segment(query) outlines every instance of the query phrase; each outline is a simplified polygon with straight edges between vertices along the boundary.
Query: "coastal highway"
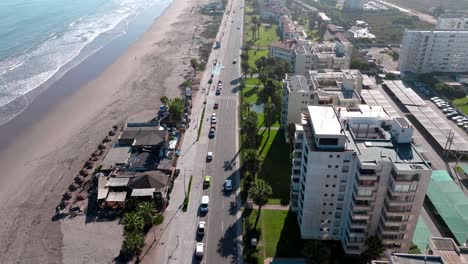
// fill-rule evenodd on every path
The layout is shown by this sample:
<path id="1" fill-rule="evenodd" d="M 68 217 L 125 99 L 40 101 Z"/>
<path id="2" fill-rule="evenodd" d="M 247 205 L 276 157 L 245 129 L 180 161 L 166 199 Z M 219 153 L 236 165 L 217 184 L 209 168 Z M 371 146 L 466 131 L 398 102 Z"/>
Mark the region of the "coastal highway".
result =
<path id="1" fill-rule="evenodd" d="M 216 112 L 217 117 L 216 132 L 216 137 L 208 142 L 208 151 L 214 152 L 214 160 L 206 165 L 205 174 L 211 176 L 211 186 L 203 191 L 203 195 L 209 195 L 210 199 L 209 212 L 205 217 L 201 217 L 207 224 L 207 232 L 204 239 L 206 254 L 202 261 L 206 263 L 242 263 L 241 247 L 242 227 L 240 212 L 240 205 L 239 152 L 239 127 L 238 112 L 240 101 L 239 80 L 241 76 L 240 65 L 240 52 L 242 40 L 243 20 L 243 1 L 231 1 L 232 6 L 227 8 L 229 13 L 224 26 L 221 30 L 221 46 L 216 60 L 221 66 L 221 71 L 215 71 L 213 85 L 221 80 L 223 84 L 221 94 L 216 96 L 214 87 L 210 90 L 208 98 L 205 119 L 210 117 L 212 112 Z M 223 186 L 226 179 L 231 179 L 233 183 L 233 191 L 225 192 Z M 202 137 L 207 137 L 209 124 L 205 127 Z M 219 109 L 213 110 L 214 103 L 219 103 Z M 238 63 L 233 63 L 234 58 Z"/>
<path id="2" fill-rule="evenodd" d="M 149 234 L 146 243 L 151 246 L 144 249 L 141 259 L 141 263 L 207 263 L 211 264 L 232 263 L 243 263 L 241 247 L 242 243 L 242 230 L 239 189 L 240 182 L 239 175 L 239 128 L 238 111 L 240 102 L 238 86 L 241 75 L 240 66 L 240 59 L 243 25 L 243 1 L 231 1 L 227 6 L 218 34 L 217 39 L 221 41 L 221 47 L 212 51 L 208 60 L 207 65 L 200 82 L 200 88 L 192 100 L 191 123 L 184 136 L 180 155 L 177 166 L 180 172 L 174 183 L 174 187 L 170 197 L 170 202 L 164 213 L 165 221 L 156 229 L 156 240 Z M 211 114 L 215 112 L 217 116 L 216 133 L 215 138 L 208 138 Z M 203 195 L 209 195 L 209 213 L 200 215 L 199 206 Z M 192 179 L 189 204 L 185 213 L 181 209 L 185 194 L 188 190 L 190 176 Z M 204 256 L 200 259 L 194 255 L 197 242 L 204 242 Z M 197 236 L 197 225 L 199 221 L 206 221 L 206 230 L 204 236 Z M 234 189 L 230 192 L 224 192 L 224 183 L 226 179 L 232 179 Z M 209 188 L 203 188 L 203 178 L 206 174 L 211 176 L 211 184 Z M 219 80 L 224 84 L 220 95 L 215 95 L 215 87 Z M 215 153 L 212 162 L 205 161 L 208 151 Z M 213 73 L 213 80 L 212 85 L 207 83 Z M 215 103 L 219 103 L 219 109 L 212 109 Z M 200 137 L 198 131 L 201 124 Z M 234 58 L 238 63 L 233 63 Z M 228 163 L 230 168 L 225 168 Z"/>

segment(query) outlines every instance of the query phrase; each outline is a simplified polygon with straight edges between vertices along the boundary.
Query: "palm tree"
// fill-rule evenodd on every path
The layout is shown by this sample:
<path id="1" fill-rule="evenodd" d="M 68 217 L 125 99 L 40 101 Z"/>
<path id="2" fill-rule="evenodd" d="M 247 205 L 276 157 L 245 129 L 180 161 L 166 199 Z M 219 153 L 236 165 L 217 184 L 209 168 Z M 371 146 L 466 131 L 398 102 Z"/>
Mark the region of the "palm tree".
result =
<path id="1" fill-rule="evenodd" d="M 245 151 L 243 160 L 246 170 L 253 176 L 260 170 L 261 164 L 262 161 L 257 152 L 255 149 L 249 149 Z"/>
<path id="2" fill-rule="evenodd" d="M 242 123 L 242 131 L 246 133 L 247 145 L 253 147 L 257 146 L 256 145 L 256 140 L 258 128 L 258 116 L 256 112 L 250 111 L 245 114 L 245 117 Z"/>
<path id="3" fill-rule="evenodd" d="M 160 99 L 160 100 L 163 105 L 167 105 L 169 102 L 169 98 L 166 96 L 162 96 Z"/>
<path id="4" fill-rule="evenodd" d="M 371 236 L 366 239 L 365 244 L 367 248 L 364 252 L 361 253 L 361 257 L 367 262 L 365 263 L 369 263 L 373 260 L 377 259 L 381 257 L 385 250 L 385 247 L 381 240 L 381 239 L 376 236 Z"/>
<path id="5" fill-rule="evenodd" d="M 255 40 L 256 38 L 256 25 L 251 25 L 250 29 L 252 32 L 252 40 Z"/>
<path id="6" fill-rule="evenodd" d="M 122 251 L 128 256 L 133 256 L 139 254 L 143 248 L 145 244 L 144 236 L 143 233 L 139 232 L 137 233 L 131 233 L 126 235 L 124 240 L 123 245 Z"/>
<path id="7" fill-rule="evenodd" d="M 262 206 L 266 204 L 268 202 L 268 198 L 271 196 L 272 192 L 271 186 L 263 180 L 261 179 L 256 179 L 254 183 L 250 188 L 249 191 L 249 195 L 253 201 L 258 207 L 258 212 L 254 226 L 255 231 L 260 217 L 261 211 Z"/>
<path id="8" fill-rule="evenodd" d="M 190 61 L 190 64 L 194 71 L 194 77 L 196 74 L 196 70 L 197 70 L 199 66 L 198 62 L 196 58 L 192 58 Z"/>
<path id="9" fill-rule="evenodd" d="M 260 35 L 261 22 L 259 19 L 256 24 L 257 32 L 257 36 L 259 39 Z"/>
<path id="10" fill-rule="evenodd" d="M 144 227 L 145 222 L 141 215 L 135 212 L 131 212 L 126 214 L 125 215 L 123 220 L 124 226 L 125 224 L 124 230 L 128 233 L 135 233 L 142 232 Z"/>
<path id="11" fill-rule="evenodd" d="M 242 104 L 242 108 L 244 112 L 249 112 L 252 104 L 246 101 L 245 100 Z"/>
<path id="12" fill-rule="evenodd" d="M 242 60 L 241 65 L 242 71 L 244 75 L 244 79 L 246 78 L 249 71 L 250 66 L 247 60 Z"/>
<path id="13" fill-rule="evenodd" d="M 307 242 L 302 250 L 302 254 L 312 263 L 315 264 L 324 264 L 329 263 L 331 254 L 331 249 L 326 245 L 325 245 L 323 241 L 317 240 L 312 240 Z"/>
<path id="14" fill-rule="evenodd" d="M 152 220 L 154 215 L 156 214 L 156 210 L 152 203 L 150 202 L 144 202 L 140 204 L 139 204 L 137 212 L 143 218 L 145 225 L 145 226 L 149 226 L 153 224 Z"/>
<path id="15" fill-rule="evenodd" d="M 274 116 L 276 109 L 275 105 L 273 104 L 272 103 L 270 99 L 265 105 L 264 108 L 265 119 L 265 123 L 268 128 L 268 133 L 270 133 L 270 131 L 271 127 L 274 122 Z"/>

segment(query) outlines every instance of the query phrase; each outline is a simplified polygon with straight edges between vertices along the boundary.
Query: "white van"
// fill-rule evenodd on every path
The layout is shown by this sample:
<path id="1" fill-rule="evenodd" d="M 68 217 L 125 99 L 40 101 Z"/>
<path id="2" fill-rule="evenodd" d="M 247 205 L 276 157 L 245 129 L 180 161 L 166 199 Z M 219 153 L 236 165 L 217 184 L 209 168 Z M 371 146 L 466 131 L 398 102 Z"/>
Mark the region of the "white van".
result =
<path id="1" fill-rule="evenodd" d="M 200 207 L 200 211 L 203 212 L 208 212 L 209 198 L 209 196 L 206 195 L 202 196 L 202 198 Z"/>
<path id="2" fill-rule="evenodd" d="M 204 253 L 204 243 L 197 243 L 196 246 L 196 252 L 195 250 L 196 257 L 201 258 L 203 257 Z"/>

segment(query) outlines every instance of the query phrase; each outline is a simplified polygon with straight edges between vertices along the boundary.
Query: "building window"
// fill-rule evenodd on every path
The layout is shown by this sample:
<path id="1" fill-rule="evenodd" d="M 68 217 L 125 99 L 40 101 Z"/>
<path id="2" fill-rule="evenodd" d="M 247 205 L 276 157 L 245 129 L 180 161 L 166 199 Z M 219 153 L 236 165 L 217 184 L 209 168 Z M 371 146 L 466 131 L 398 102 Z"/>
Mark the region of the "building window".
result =
<path id="1" fill-rule="evenodd" d="M 335 156 L 338 158 L 340 158 L 340 155 Z"/>
<path id="2" fill-rule="evenodd" d="M 334 178 L 337 178 L 337 175 L 334 175 Z"/>
<path id="3" fill-rule="evenodd" d="M 330 175 L 326 175 L 326 178 L 330 178 Z"/>
<path id="4" fill-rule="evenodd" d="M 335 165 L 335 168 L 339 168 L 339 165 Z"/>
<path id="5" fill-rule="evenodd" d="M 333 188 L 337 187 L 335 186 L 337 185 L 332 185 Z"/>
<path id="6" fill-rule="evenodd" d="M 323 210 L 322 215 L 325 215 L 325 212 Z"/>
<path id="7" fill-rule="evenodd" d="M 329 194 L 324 194 L 325 197 L 329 196 L 327 195 Z"/>
<path id="8" fill-rule="evenodd" d="M 323 206 L 326 206 L 327 204 L 328 203 L 323 203 Z"/>
<path id="9" fill-rule="evenodd" d="M 333 203 L 330 203 L 329 206 L 333 206 Z"/>
<path id="10" fill-rule="evenodd" d="M 328 165 L 328 168 L 331 168 L 332 166 L 333 165 Z"/>
<path id="11" fill-rule="evenodd" d="M 333 155 L 329 155 L 329 158 L 333 158 Z"/>
<path id="12" fill-rule="evenodd" d="M 327 188 L 330 186 L 327 184 L 324 186 Z"/>
<path id="13" fill-rule="evenodd" d="M 343 165 L 342 168 L 342 172 L 348 172 L 349 170 L 349 165 Z"/>
<path id="14" fill-rule="evenodd" d="M 347 175 L 341 175 L 340 181 L 342 182 L 346 182 L 347 180 Z"/>
<path id="15" fill-rule="evenodd" d="M 339 190 L 340 192 L 344 192 L 346 188 L 346 185 L 342 184 L 339 186 Z"/>
<path id="16" fill-rule="evenodd" d="M 338 201 L 343 201 L 344 199 L 344 194 L 338 194 Z"/>
<path id="17" fill-rule="evenodd" d="M 331 194 L 331 197 L 334 197 L 335 195 L 336 194 Z"/>

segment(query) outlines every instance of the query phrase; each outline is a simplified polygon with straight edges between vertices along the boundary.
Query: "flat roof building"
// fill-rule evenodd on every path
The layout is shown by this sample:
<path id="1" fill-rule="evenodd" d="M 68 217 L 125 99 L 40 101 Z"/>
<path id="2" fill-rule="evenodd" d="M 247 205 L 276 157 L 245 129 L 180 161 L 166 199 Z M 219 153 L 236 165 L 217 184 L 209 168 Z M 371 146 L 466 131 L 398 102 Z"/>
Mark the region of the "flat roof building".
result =
<path id="1" fill-rule="evenodd" d="M 352 107 L 360 103 L 360 99 L 359 95 L 362 88 L 362 76 L 358 70 L 343 70 L 339 72 L 324 72 L 310 71 L 308 75 L 291 75 L 287 74 L 283 82 L 282 104 L 281 113 L 281 125 L 284 127 L 291 123 L 301 123 L 301 113 L 307 112 L 307 106 L 312 105 L 332 105 Z"/>
<path id="2" fill-rule="evenodd" d="M 411 143 L 413 128 L 405 118 L 390 119 L 381 107 L 358 106 L 354 110 L 329 106 L 308 106 L 301 123 L 296 125 L 294 140 L 293 162 L 291 181 L 291 208 L 296 212 L 302 239 L 340 240 L 346 254 L 360 254 L 365 248 L 364 244 L 367 237 L 375 235 L 381 238 L 388 251 L 407 251 L 411 243 L 425 195 L 430 177 L 431 170 L 417 150 Z"/>

